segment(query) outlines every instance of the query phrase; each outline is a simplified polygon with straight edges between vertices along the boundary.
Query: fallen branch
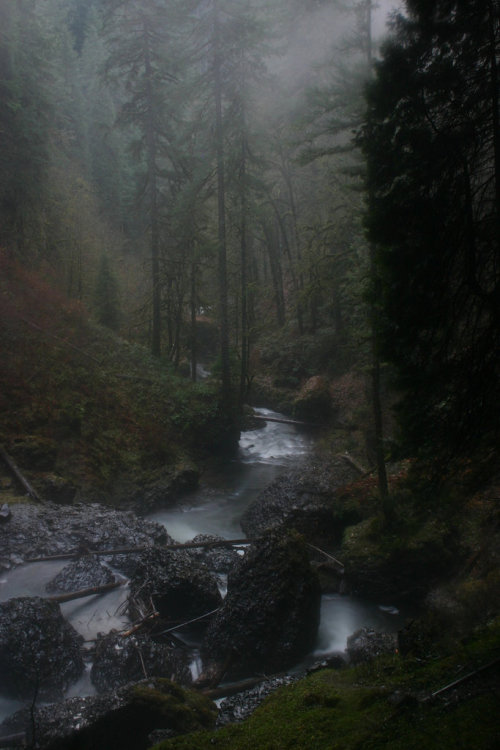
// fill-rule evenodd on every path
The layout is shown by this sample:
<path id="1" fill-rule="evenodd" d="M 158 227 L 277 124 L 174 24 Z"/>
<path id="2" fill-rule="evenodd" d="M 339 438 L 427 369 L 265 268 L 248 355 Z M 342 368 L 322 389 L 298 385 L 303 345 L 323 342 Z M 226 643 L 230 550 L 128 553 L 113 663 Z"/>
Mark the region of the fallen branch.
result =
<path id="1" fill-rule="evenodd" d="M 65 347 L 70 348 L 99 365 L 103 364 L 97 359 L 83 350 L 77 347 L 53 333 L 42 328 L 33 322 L 28 320 L 23 317 L 19 318 L 27 325 L 42 333 L 42 334 L 46 336 L 54 339 L 60 343 Z"/>
<path id="2" fill-rule="evenodd" d="M 55 555 L 29 558 L 24 559 L 26 563 L 55 561 L 60 560 L 78 558 L 84 555 L 105 556 L 109 556 L 121 554 L 129 554 L 144 551 L 148 549 L 165 549 L 172 550 L 196 548 L 206 548 L 227 547 L 252 543 L 251 539 L 238 539 L 234 540 L 227 540 L 192 543 L 177 543 L 168 545 L 154 546 L 150 545 L 137 547 L 127 547 L 108 550 L 95 550 L 81 549 L 70 552 Z"/>
<path id="3" fill-rule="evenodd" d="M 367 476 L 372 473 L 372 469 L 367 470 L 363 467 L 354 459 L 347 453 L 336 454 L 345 461 L 361 475 L 362 477 Z"/>
<path id="4" fill-rule="evenodd" d="M 153 612 L 145 617 L 139 622 L 135 624 L 129 629 L 121 633 L 121 637 L 127 637 L 135 633 L 159 617 L 159 612 Z"/>
<path id="5" fill-rule="evenodd" d="M 219 611 L 220 607 L 202 615 L 187 621 L 181 622 L 158 633 L 155 633 L 155 638 L 163 635 L 168 634 L 180 629 L 185 626 L 198 622 L 211 616 Z"/>
<path id="6" fill-rule="evenodd" d="M 319 427 L 323 426 L 323 425 L 285 418 L 272 417 L 263 415 L 259 415 L 253 414 L 252 418 L 260 421 L 280 423 L 281 424 L 287 424 L 296 426 L 311 427 Z"/>
<path id="7" fill-rule="evenodd" d="M 115 582 L 85 589 L 74 592 L 66 593 L 47 597 L 48 600 L 54 602 L 61 603 L 100 594 L 106 593 L 123 585 L 124 581 L 115 581 Z"/>
<path id="8" fill-rule="evenodd" d="M 438 690 L 433 692 L 425 699 L 426 701 L 431 700 L 467 681 L 486 670 L 500 663 L 500 658 L 498 658 L 461 677 L 446 685 Z"/>
<path id="9" fill-rule="evenodd" d="M 39 503 L 44 503 L 43 499 L 38 494 L 21 472 L 14 461 L 1 446 L 0 449 L 0 456 L 3 460 L 13 475 L 32 499 Z"/>
<path id="10" fill-rule="evenodd" d="M 249 690 L 262 683 L 272 679 L 282 678 L 287 675 L 284 673 L 278 673 L 269 676 L 265 675 L 254 678 L 250 678 L 234 683 L 230 683 L 214 688 L 205 688 L 199 692 L 213 700 L 224 697 L 228 697 L 244 691 Z"/>
<path id="11" fill-rule="evenodd" d="M 341 569 L 342 573 L 344 572 L 345 566 L 333 556 L 316 546 L 309 543 L 308 542 L 308 546 L 323 555 L 330 560 Z"/>

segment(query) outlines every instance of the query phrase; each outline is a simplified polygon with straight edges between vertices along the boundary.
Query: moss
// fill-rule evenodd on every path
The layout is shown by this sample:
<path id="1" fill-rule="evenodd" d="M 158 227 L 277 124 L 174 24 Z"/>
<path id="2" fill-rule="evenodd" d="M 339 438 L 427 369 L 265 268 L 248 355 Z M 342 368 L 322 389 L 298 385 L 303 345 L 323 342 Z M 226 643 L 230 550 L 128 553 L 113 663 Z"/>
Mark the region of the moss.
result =
<path id="1" fill-rule="evenodd" d="M 154 687 L 143 684 L 133 687 L 133 702 L 138 711 L 152 713 L 166 723 L 165 725 L 180 732 L 194 731 L 201 728 L 209 728 L 214 726 L 217 713 L 217 709 L 212 701 L 199 693 L 184 690 L 177 685 L 165 679 L 155 679 Z"/>
<path id="2" fill-rule="evenodd" d="M 157 746 L 157 750 L 207 750 L 214 747 L 240 750 L 300 748 L 306 750 L 419 750 L 423 747 L 438 750 L 474 749 L 489 750 L 497 746 L 500 727 L 496 695 L 491 689 L 491 674 L 484 672 L 484 682 L 446 699 L 430 701 L 420 699 L 497 657 L 500 649 L 500 622 L 494 622 L 488 628 L 460 645 L 454 652 L 428 662 L 391 656 L 382 657 L 371 663 L 340 671 L 325 670 L 279 690 L 268 698 L 248 720 L 239 725 L 233 725 L 216 732 L 202 732 L 166 741 Z"/>

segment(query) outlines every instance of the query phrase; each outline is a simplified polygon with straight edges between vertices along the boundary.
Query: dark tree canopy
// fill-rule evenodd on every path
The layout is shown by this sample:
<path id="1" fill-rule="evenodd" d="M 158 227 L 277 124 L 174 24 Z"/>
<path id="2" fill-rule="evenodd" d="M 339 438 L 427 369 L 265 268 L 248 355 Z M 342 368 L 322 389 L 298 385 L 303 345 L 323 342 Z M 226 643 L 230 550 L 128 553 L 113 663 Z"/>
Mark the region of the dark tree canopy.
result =
<path id="1" fill-rule="evenodd" d="M 500 266 L 499 247 L 500 187 L 498 110 L 500 34 L 498 2 L 443 1 L 408 1 L 408 16 L 395 19 L 395 36 L 386 46 L 368 95 L 369 108 L 364 143 L 369 165 L 370 201 L 368 225 L 371 239 L 377 243 L 377 267 L 380 274 L 383 352 L 396 367 L 403 396 L 400 407 L 405 433 L 410 442 L 457 449 L 498 428 L 500 345 Z"/>

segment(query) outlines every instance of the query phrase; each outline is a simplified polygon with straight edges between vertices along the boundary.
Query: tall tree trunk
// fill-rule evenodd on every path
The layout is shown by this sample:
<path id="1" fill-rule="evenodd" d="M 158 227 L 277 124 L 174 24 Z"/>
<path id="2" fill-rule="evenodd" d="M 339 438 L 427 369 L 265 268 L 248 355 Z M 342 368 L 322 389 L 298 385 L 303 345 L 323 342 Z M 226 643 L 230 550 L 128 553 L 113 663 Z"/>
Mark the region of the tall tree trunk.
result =
<path id="1" fill-rule="evenodd" d="M 191 248 L 191 261 L 190 284 L 190 344 L 191 366 L 191 378 L 194 383 L 197 379 L 197 367 L 198 363 L 197 359 L 198 355 L 197 346 L 197 337 L 196 314 L 197 305 L 196 304 L 196 270 L 195 245 L 193 241 Z"/>
<path id="2" fill-rule="evenodd" d="M 150 201 L 150 226 L 151 260 L 152 300 L 152 317 L 151 350 L 153 355 L 159 357 L 161 353 L 161 296 L 160 273 L 160 245 L 159 228 L 156 161 L 157 157 L 153 91 L 152 86 L 152 79 L 153 75 L 148 44 L 148 31 L 144 23 L 145 55 L 145 76 L 147 89 L 147 101 L 148 113 L 146 138 L 147 148 L 147 164 Z"/>
<path id="3" fill-rule="evenodd" d="M 380 375 L 380 363 L 378 350 L 377 301 L 379 294 L 378 272 L 376 265 L 374 244 L 370 241 L 369 248 L 370 274 L 374 288 L 373 300 L 370 306 L 371 344 L 371 369 L 372 403 L 375 437 L 375 445 L 379 492 L 384 515 L 387 522 L 392 521 L 393 505 L 389 493 L 384 451 L 383 421 L 382 412 Z M 365 0 L 365 33 L 367 62 L 371 70 L 372 64 L 372 15 L 373 5 L 372 0 Z M 373 195 L 369 189 L 368 203 L 373 204 Z M 367 122 L 368 132 L 370 129 L 370 122 Z"/>
<path id="4" fill-rule="evenodd" d="M 221 51 L 220 24 L 218 0 L 213 0 L 214 87 L 216 159 L 217 175 L 218 233 L 218 269 L 219 303 L 220 348 L 222 375 L 222 404 L 226 414 L 232 423 L 232 392 L 229 351 L 228 294 L 227 271 L 227 254 L 225 208 L 225 182 L 222 107 Z"/>

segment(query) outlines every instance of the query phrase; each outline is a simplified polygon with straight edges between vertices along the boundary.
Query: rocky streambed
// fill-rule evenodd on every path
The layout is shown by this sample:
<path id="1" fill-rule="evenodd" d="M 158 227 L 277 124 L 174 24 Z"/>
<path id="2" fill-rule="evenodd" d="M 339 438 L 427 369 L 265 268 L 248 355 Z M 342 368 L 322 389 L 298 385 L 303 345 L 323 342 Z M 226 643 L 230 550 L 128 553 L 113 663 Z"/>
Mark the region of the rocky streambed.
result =
<path id="1" fill-rule="evenodd" d="M 15 504 L 2 515 L 0 526 L 0 675 L 10 675 L 0 683 L 0 705 L 9 716 L 0 727 L 0 736 L 15 735 L 20 743 L 34 741 L 42 748 L 103 747 L 100 735 L 107 737 L 106 748 L 146 748 L 160 738 L 245 718 L 269 691 L 295 678 L 319 659 L 321 666 L 339 666 L 395 647 L 395 635 L 379 636 L 367 627 L 352 637 L 354 631 L 371 622 L 364 609 L 354 612 L 354 602 L 337 593 L 350 587 L 340 564 L 314 548 L 327 542 L 336 547 L 349 524 L 363 523 L 373 509 L 342 495 L 342 488 L 360 475 L 343 457 L 297 466 L 308 453 L 307 442 L 273 426 L 242 436 L 242 460 L 230 466 L 228 487 L 221 496 L 218 487 L 199 500 L 187 501 L 147 519 L 99 505 Z M 334 604 L 332 618 L 338 619 L 338 604 L 348 603 L 342 638 L 333 641 L 325 628 L 325 613 Z M 218 529 L 228 537 L 241 536 L 240 523 L 252 542 L 238 548 L 207 546 Z M 233 693 L 226 683 L 238 681 L 238 693 L 224 700 L 217 711 L 210 699 Z M 171 527 L 182 542 L 199 542 L 200 547 L 179 548 L 169 534 Z M 71 600 L 74 591 L 88 594 Z M 263 673 L 279 673 L 264 681 Z"/>

